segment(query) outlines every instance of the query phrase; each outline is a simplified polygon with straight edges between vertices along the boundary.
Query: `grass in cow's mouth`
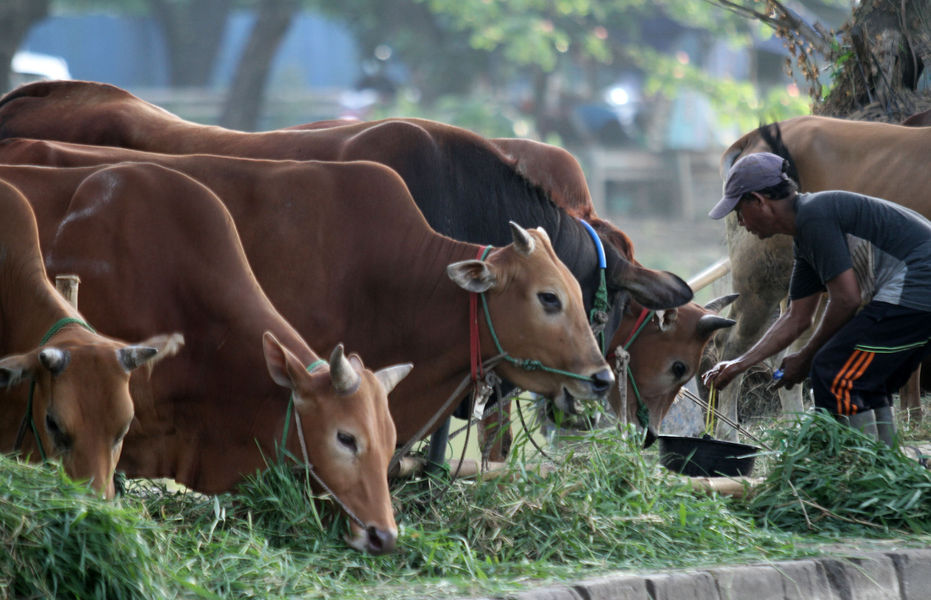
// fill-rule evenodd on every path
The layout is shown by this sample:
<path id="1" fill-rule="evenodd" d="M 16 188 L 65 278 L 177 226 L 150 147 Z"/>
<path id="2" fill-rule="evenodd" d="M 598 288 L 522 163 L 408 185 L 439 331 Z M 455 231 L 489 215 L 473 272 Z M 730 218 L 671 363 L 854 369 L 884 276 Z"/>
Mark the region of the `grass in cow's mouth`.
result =
<path id="1" fill-rule="evenodd" d="M 846 534 L 862 535 L 862 525 L 842 520 L 818 537 L 802 537 L 789 531 L 806 529 L 774 518 L 774 510 L 791 499 L 774 497 L 768 510 L 762 504 L 693 491 L 677 476 L 657 465 L 654 452 L 641 453 L 633 440 L 618 440 L 617 431 L 585 433 L 563 441 L 553 455 L 556 471 L 540 469 L 524 433 L 517 432 L 509 473 L 505 478 L 447 481 L 418 478 L 395 484 L 393 491 L 401 533 L 396 553 L 375 558 L 348 549 L 342 539 L 347 529 L 330 502 L 309 503 L 307 484 L 297 468 L 279 464 L 248 480 L 237 493 L 214 496 L 171 490 L 156 482 L 130 481 L 125 496 L 113 502 L 100 501 L 65 479 L 56 468 L 24 465 L 0 456 L 0 598 L 72 596 L 87 598 L 280 598 L 291 597 L 352 598 L 441 597 L 503 593 L 525 587 L 535 580 L 565 581 L 607 572 L 775 560 L 817 553 L 819 545 Z M 787 438 L 786 448 L 803 442 Z M 792 428 L 786 435 L 802 435 Z"/>

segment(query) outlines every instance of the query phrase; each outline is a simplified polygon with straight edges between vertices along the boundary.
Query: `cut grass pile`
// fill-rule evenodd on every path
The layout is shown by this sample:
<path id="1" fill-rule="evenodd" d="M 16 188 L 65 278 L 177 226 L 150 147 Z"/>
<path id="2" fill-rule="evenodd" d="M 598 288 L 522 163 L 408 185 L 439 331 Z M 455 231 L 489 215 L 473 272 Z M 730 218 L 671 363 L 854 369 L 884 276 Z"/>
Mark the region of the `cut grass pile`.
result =
<path id="1" fill-rule="evenodd" d="M 341 539 L 347 528 L 331 502 L 310 502 L 302 469 L 279 464 L 247 480 L 237 493 L 211 497 L 188 492 L 172 492 L 153 482 L 129 481 L 126 495 L 112 503 L 99 500 L 65 479 L 55 467 L 24 465 L 0 456 L 0 598 L 80 597 L 85 598 L 429 598 L 502 593 L 528 587 L 538 581 L 569 580 L 617 570 L 635 571 L 786 559 L 817 553 L 816 547 L 790 531 L 799 524 L 779 515 L 775 500 L 769 508 L 757 497 L 750 503 L 691 490 L 680 478 L 657 465 L 654 454 L 640 452 L 633 441 L 619 439 L 615 430 L 587 435 L 576 443 L 565 443 L 555 457 L 557 471 L 544 476 L 522 453 L 531 449 L 517 441 L 511 476 L 504 479 L 441 481 L 415 478 L 395 485 L 393 490 L 400 533 L 397 553 L 375 558 L 350 550 Z M 779 494 L 778 478 L 793 481 L 788 473 L 767 481 L 770 498 Z M 840 519 L 834 533 L 849 525 L 863 526 Z M 796 443 L 787 432 L 786 447 L 796 448 Z M 773 473 L 786 473 L 786 468 L 776 464 Z M 806 460 L 819 461 L 810 449 Z M 908 532 L 927 531 L 913 526 Z"/>
<path id="2" fill-rule="evenodd" d="M 748 507 L 769 524 L 787 530 L 871 537 L 893 537 L 899 534 L 931 534 L 931 472 L 904 454 L 839 423 L 831 416 L 820 411 L 795 419 L 791 426 L 774 432 L 773 439 L 774 456 L 764 483 L 755 489 Z"/>

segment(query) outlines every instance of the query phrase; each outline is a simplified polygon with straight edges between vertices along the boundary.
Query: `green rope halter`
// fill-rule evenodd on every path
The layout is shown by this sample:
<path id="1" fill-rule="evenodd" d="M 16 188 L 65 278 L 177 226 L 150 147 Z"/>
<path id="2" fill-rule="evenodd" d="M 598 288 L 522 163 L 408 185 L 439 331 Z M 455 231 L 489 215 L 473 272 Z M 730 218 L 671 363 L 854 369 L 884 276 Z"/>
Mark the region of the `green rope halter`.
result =
<path id="1" fill-rule="evenodd" d="M 638 406 L 636 415 L 642 427 L 646 430 L 650 424 L 649 411 L 646 405 L 643 401 L 635 380 L 633 373 L 628 362 L 626 366 L 626 373 L 634 391 Z M 645 308 L 641 315 L 641 320 L 638 326 L 623 345 L 625 352 L 629 348 L 642 331 L 651 320 L 656 311 L 647 311 Z"/>
<path id="2" fill-rule="evenodd" d="M 294 410 L 294 393 L 292 392 L 289 397 L 288 407 L 286 413 L 282 435 L 280 449 L 282 450 L 286 447 L 289 428 L 290 430 L 291 415 Z M 318 367 L 327 364 L 327 361 L 323 359 L 318 359 L 306 367 L 306 371 L 310 373 Z"/>
<path id="3" fill-rule="evenodd" d="M 16 442 L 16 449 L 21 444 L 24 427 L 27 421 L 35 439 L 43 462 L 47 461 L 47 456 L 36 425 L 33 416 L 33 410 L 34 394 L 36 383 L 35 377 L 31 375 L 31 380 L 27 403 L 26 414 Z M 72 317 L 66 317 L 55 322 L 41 339 L 39 346 L 45 345 L 55 334 L 65 326 L 69 324 L 75 323 L 80 325 L 92 333 L 97 333 L 94 329 L 81 319 Z"/>
<path id="4" fill-rule="evenodd" d="M 541 361 L 532 359 L 523 359 L 515 358 L 505 351 L 501 345 L 493 325 L 489 311 L 485 292 L 477 293 L 481 299 L 486 322 L 491 336 L 499 353 L 504 360 L 527 371 L 532 371 L 539 370 L 585 381 L 591 380 L 591 377 L 578 374 L 544 365 Z M 484 260 L 492 246 L 487 246 L 482 254 L 482 260 Z"/>

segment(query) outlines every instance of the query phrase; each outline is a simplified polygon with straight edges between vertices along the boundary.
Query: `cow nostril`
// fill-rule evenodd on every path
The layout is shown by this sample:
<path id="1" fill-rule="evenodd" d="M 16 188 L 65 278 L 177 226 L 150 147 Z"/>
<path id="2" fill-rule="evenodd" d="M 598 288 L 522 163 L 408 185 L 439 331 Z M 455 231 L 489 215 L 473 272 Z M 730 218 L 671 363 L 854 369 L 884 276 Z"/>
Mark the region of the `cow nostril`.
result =
<path id="1" fill-rule="evenodd" d="M 373 554 L 383 554 L 391 551 L 395 548 L 396 540 L 396 536 L 391 532 L 379 529 L 371 524 L 366 530 L 368 546 L 368 551 Z"/>
<path id="2" fill-rule="evenodd" d="M 593 391 L 599 394 L 604 394 L 609 390 L 614 378 L 609 369 L 603 369 L 592 376 L 591 381 Z"/>

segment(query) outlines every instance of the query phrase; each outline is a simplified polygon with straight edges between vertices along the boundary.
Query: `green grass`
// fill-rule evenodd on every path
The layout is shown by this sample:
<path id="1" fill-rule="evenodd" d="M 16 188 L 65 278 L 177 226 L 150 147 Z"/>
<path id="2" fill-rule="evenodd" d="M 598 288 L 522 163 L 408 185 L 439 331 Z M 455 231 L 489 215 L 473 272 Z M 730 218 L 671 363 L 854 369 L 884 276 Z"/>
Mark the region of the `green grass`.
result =
<path id="1" fill-rule="evenodd" d="M 237 493 L 213 497 L 168 489 L 155 482 L 129 481 L 126 495 L 113 502 L 99 501 L 52 466 L 25 465 L 0 456 L 0 598 L 403 598 L 433 598 L 507 593 L 543 582 L 572 580 L 603 573 L 780 560 L 815 554 L 843 537 L 894 537 L 905 543 L 926 543 L 931 522 L 927 494 L 912 495 L 931 486 L 926 472 L 872 445 L 849 453 L 846 433 L 816 419 L 786 428 L 772 443 L 786 451 L 767 460 L 769 475 L 759 492 L 746 501 L 693 491 L 677 476 L 657 465 L 655 452 L 643 452 L 612 430 L 563 443 L 553 457 L 557 470 L 545 475 L 536 467 L 524 435 L 518 433 L 509 478 L 447 481 L 419 478 L 394 484 L 393 493 L 401 535 L 396 553 L 376 558 L 350 550 L 341 539 L 347 528 L 331 502 L 308 500 L 309 490 L 300 468 L 279 464 L 245 482 Z"/>

